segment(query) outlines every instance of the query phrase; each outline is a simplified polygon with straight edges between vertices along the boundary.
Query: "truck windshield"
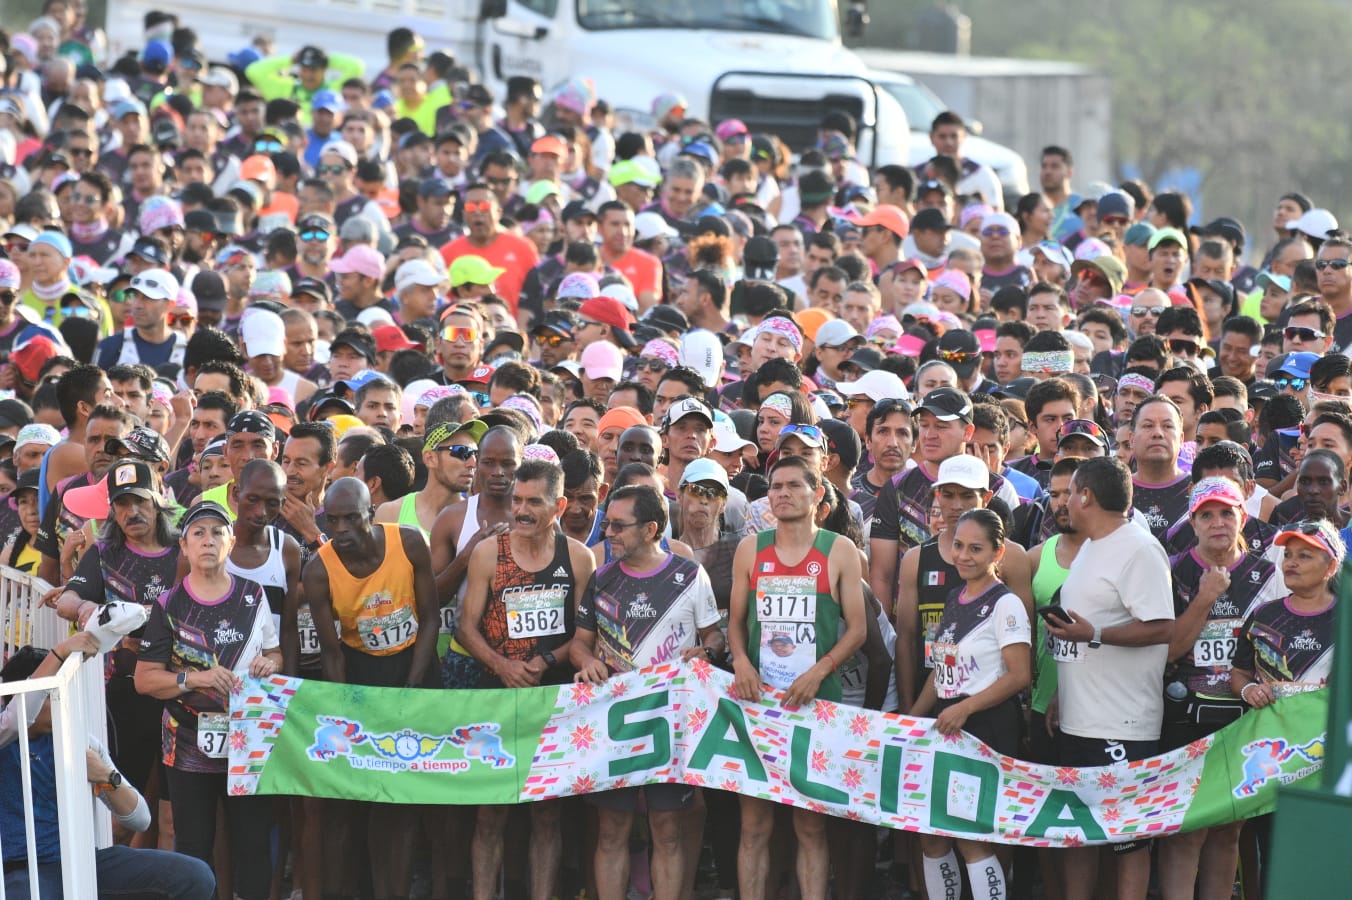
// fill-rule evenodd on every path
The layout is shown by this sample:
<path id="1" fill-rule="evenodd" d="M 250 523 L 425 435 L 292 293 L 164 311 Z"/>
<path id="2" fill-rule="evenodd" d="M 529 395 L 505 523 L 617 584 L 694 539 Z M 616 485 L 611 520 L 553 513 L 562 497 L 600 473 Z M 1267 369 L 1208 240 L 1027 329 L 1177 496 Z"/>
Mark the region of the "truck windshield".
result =
<path id="1" fill-rule="evenodd" d="M 679 4 L 667 0 L 578 0 L 577 17 L 580 25 L 589 30 L 652 28 L 707 29 L 722 31 L 747 31 L 786 34 L 828 40 L 835 40 L 837 16 L 835 0 L 685 0 Z"/>
<path id="2" fill-rule="evenodd" d="M 902 107 L 912 130 L 928 131 L 935 117 L 947 108 L 927 87 L 915 82 L 908 83 L 882 79 L 877 84 L 892 95 Z"/>

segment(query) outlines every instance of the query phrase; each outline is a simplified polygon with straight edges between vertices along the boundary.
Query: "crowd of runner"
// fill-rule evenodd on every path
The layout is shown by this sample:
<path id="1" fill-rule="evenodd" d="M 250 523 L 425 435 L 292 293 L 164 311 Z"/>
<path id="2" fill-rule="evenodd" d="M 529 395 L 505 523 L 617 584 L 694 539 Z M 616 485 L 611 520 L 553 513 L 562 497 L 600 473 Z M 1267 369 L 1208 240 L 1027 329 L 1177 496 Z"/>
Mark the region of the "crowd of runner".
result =
<path id="1" fill-rule="evenodd" d="M 100 890 L 114 896 L 370 898 L 733 897 L 960 897 L 1137 898 L 1260 897 L 1266 820 L 1108 847 L 1037 851 L 902 833 L 687 784 L 653 785 L 515 807 L 424 807 L 226 794 L 228 695 L 242 676 L 290 675 L 370 686 L 465 690 L 593 682 L 657 663 L 700 658 L 730 671 L 738 698 L 799 707 L 813 699 L 931 718 L 942 735 L 966 730 L 1003 754 L 1059 766 L 1110 766 L 1185 746 L 1260 707 L 1326 683 L 1333 649 L 1334 578 L 1347 552 L 1352 428 L 1352 241 L 1329 212 L 1296 191 L 1279 198 L 1270 228 L 1253 235 L 1231 217 L 1192 228 L 1189 198 L 1139 183 L 1077 185 L 1071 149 L 1045 148 L 1036 193 L 1008 197 L 993 171 L 964 155 L 965 123 L 947 111 L 930 125 L 934 156 L 918 168 L 860 163 L 850 115 L 828 114 L 813 146 L 789 146 L 736 120 L 701 121 L 675 93 L 653 98 L 653 132 L 621 131 L 585 76 L 554 87 L 512 77 L 501 94 L 405 27 L 389 32 L 383 70 L 311 45 L 280 55 L 252 45 L 219 62 L 203 58 L 190 22 L 150 12 L 139 52 L 108 60 L 79 0 L 49 0 L 26 32 L 5 36 L 0 114 L 0 562 L 57 585 L 44 601 L 81 627 L 115 599 L 145 605 L 150 621 L 106 658 L 110 748 L 90 748 L 90 786 L 117 816 L 119 847 L 99 851 Z M 0 831 L 7 891 L 60 896 L 55 795 L 38 792 L 38 872 L 28 871 L 13 709 L 0 722 Z M 52 673 L 67 656 L 96 649 L 80 634 L 7 661 L 5 680 Z M 31 726 L 34 771 L 51 772 L 49 724 Z"/>

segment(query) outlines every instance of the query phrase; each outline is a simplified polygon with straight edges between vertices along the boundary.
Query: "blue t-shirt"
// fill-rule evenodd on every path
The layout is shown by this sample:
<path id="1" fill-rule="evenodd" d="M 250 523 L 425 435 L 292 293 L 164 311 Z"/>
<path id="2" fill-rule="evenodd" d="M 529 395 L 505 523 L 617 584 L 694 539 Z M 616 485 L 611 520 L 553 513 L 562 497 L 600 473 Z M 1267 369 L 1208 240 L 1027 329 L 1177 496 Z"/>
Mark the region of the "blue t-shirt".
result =
<path id="1" fill-rule="evenodd" d="M 48 734 L 41 737 L 31 737 L 29 743 L 36 853 L 40 864 L 60 861 L 60 842 L 54 768 L 54 748 L 52 736 Z M 0 841 L 6 862 L 26 860 L 25 804 L 23 795 L 20 741 L 16 739 L 0 749 Z M 39 702 L 31 697 L 29 702 Z"/>

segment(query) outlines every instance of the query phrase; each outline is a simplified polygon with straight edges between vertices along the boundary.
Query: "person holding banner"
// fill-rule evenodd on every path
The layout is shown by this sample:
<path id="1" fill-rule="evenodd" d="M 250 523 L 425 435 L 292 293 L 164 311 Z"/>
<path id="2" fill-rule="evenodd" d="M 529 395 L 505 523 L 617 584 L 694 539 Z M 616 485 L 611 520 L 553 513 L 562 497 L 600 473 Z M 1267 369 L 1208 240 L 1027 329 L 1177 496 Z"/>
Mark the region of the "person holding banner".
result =
<path id="1" fill-rule="evenodd" d="M 667 523 L 667 505 L 660 492 L 646 484 L 619 487 L 609 498 L 603 530 L 608 536 L 614 559 L 597 570 L 578 609 L 576 632 L 570 649 L 577 680 L 598 684 L 614 674 L 672 661 L 701 658 L 711 663 L 723 658 L 725 643 L 711 582 L 700 564 L 662 549 L 661 538 Z M 629 838 L 640 795 L 646 800 L 653 849 L 651 869 L 655 899 L 672 900 L 683 895 L 683 812 L 695 803 L 695 788 L 685 783 L 622 788 L 588 796 L 599 813 L 599 832 L 594 860 L 599 900 L 624 900 L 629 882 Z"/>
<path id="2" fill-rule="evenodd" d="M 1189 521 L 1197 538 L 1197 547 L 1172 557 L 1176 625 L 1170 643 L 1171 669 L 1166 672 L 1165 715 L 1161 740 L 1162 752 L 1184 747 L 1215 732 L 1239 717 L 1244 708 L 1231 689 L 1230 662 L 1237 643 L 1236 636 L 1246 617 L 1284 592 L 1283 582 L 1274 564 L 1258 552 L 1250 551 L 1243 535 L 1245 494 L 1239 484 L 1226 477 L 1202 477 L 1191 490 Z M 1159 879 L 1165 900 L 1191 898 L 1200 875 L 1199 895 L 1205 900 L 1229 896 L 1238 862 L 1242 821 L 1193 831 L 1161 841 L 1159 852 Z"/>
<path id="3" fill-rule="evenodd" d="M 780 458 L 771 469 L 768 498 L 778 527 L 743 538 L 735 556 L 728 630 L 738 699 L 751 702 L 762 701 L 763 684 L 782 692 L 781 706 L 795 709 L 815 699 L 840 701 L 841 689 L 837 668 L 863 645 L 867 632 L 862 584 L 864 576 L 858 548 L 842 536 L 817 528 L 813 515 L 825 492 L 819 467 L 801 456 Z M 769 845 L 776 810 L 773 801 L 741 796 L 742 828 L 738 860 L 740 900 L 767 900 L 769 876 Z M 792 814 L 798 843 L 796 867 L 800 892 L 805 900 L 823 900 L 827 895 L 829 864 L 825 816 L 797 807 Z"/>
<path id="4" fill-rule="evenodd" d="M 563 471 L 556 462 L 533 459 L 520 463 L 511 490 L 512 530 L 480 543 L 470 554 L 467 586 L 455 640 L 483 670 L 476 686 L 520 688 L 567 681 L 575 611 L 595 568 L 592 553 L 581 543 L 561 533 L 557 522 L 567 503 L 563 493 Z M 562 851 L 560 803 L 544 801 L 530 804 L 531 829 L 529 858 L 532 899 L 547 900 L 554 895 Z M 472 850 L 474 900 L 494 900 L 498 879 L 502 864 L 504 833 L 511 807 L 502 805 L 479 806 Z"/>
<path id="5" fill-rule="evenodd" d="M 1231 686 L 1237 696 L 1250 707 L 1259 710 L 1277 699 L 1326 686 L 1332 669 L 1337 596 L 1330 584 L 1341 568 L 1347 552 L 1335 526 L 1328 519 L 1295 523 L 1279 533 L 1273 542 L 1284 549 L 1281 571 L 1289 595 L 1282 601 L 1265 604 L 1250 612 L 1240 629 L 1230 672 Z"/>
<path id="6" fill-rule="evenodd" d="M 234 894 L 242 900 L 265 900 L 269 893 L 272 798 L 227 796 L 226 785 L 230 694 L 241 685 L 241 675 L 265 679 L 281 670 L 280 646 L 266 595 L 259 584 L 230 575 L 225 568 L 234 540 L 229 513 L 217 503 L 203 500 L 188 510 L 180 521 L 180 550 L 189 562 L 189 574 L 153 607 L 142 641 L 135 673 L 136 690 L 166 702 L 163 718 L 164 757 L 174 816 L 176 851 L 213 863 L 217 804 L 223 805 L 230 834 Z"/>
<path id="7" fill-rule="evenodd" d="M 393 523 L 374 524 L 375 510 L 367 486 L 357 478 L 344 477 L 329 486 L 324 505 L 330 536 L 303 570 L 302 583 L 318 636 L 324 677 L 328 681 L 374 687 L 422 687 L 434 658 L 439 608 L 427 545 L 418 530 Z M 407 806 L 374 802 L 369 805 L 368 840 L 371 874 L 376 898 L 407 897 L 411 880 L 412 834 L 416 819 Z M 357 810 L 329 826 L 334 841 L 326 863 L 337 870 L 348 859 L 343 842 L 352 837 Z"/>
<path id="8" fill-rule="evenodd" d="M 996 577 L 1007 544 L 1003 521 L 990 509 L 975 509 L 961 514 L 952 530 L 953 564 L 963 584 L 953 586 L 937 627 L 930 652 L 931 674 L 910 713 L 914 716 L 936 715 L 935 729 L 946 736 L 966 731 L 1003 755 L 1018 755 L 1022 715 L 1016 695 L 1031 683 L 1031 629 L 1025 603 Z M 973 896 L 998 900 L 1007 896 L 1005 873 L 992 845 L 931 835 L 920 836 L 926 889 L 931 897 L 953 896 L 960 888 L 954 844 L 964 859 Z"/>

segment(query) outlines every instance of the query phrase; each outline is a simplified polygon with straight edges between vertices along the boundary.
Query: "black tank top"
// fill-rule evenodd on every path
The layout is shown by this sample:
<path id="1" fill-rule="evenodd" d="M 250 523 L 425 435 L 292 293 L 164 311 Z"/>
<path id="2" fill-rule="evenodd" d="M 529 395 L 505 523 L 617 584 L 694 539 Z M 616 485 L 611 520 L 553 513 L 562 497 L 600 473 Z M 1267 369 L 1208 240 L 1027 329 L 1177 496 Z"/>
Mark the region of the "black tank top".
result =
<path id="1" fill-rule="evenodd" d="M 921 673 L 924 673 L 924 662 L 928 657 L 928 648 L 936 633 L 948 598 L 955 589 L 963 586 L 956 567 L 944 560 L 939 550 L 939 537 L 935 536 L 921 545 L 917 575 L 917 593 L 920 627 L 918 635 L 917 658 L 921 663 Z"/>

